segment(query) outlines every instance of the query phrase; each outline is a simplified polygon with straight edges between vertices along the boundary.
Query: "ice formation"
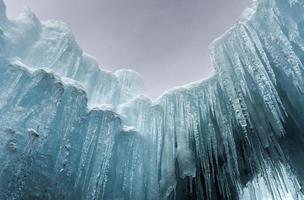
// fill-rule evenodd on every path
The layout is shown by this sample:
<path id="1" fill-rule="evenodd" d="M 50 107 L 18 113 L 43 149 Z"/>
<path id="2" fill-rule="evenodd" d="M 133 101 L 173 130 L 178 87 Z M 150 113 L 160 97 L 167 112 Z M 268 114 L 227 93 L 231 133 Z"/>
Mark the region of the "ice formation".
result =
<path id="1" fill-rule="evenodd" d="M 244 12 L 240 20 L 220 38 L 210 45 L 211 55 L 215 70 L 214 74 L 207 79 L 172 89 L 153 102 L 144 95 L 145 88 L 142 80 L 136 72 L 129 70 L 121 70 L 114 73 L 102 69 L 93 58 L 85 54 L 77 44 L 69 28 L 64 23 L 53 21 L 40 22 L 29 9 L 12 21 L 6 17 L 4 1 L 0 0 L 0 199 L 9 200 L 55 199 L 88 200 L 101 199 L 112 200 L 204 199 L 208 200 L 229 199 L 262 200 L 303 199 L 304 173 L 304 0 L 260 0 Z"/>

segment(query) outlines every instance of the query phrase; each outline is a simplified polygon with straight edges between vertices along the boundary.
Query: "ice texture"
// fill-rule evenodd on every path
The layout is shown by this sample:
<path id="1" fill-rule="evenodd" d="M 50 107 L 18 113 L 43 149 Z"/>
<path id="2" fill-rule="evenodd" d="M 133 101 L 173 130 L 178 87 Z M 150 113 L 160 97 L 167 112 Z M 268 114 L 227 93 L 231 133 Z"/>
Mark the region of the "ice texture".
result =
<path id="1" fill-rule="evenodd" d="M 304 51 L 304 2 L 300 0 L 260 0 L 244 11 L 239 21 L 230 29 L 210 45 L 211 57 L 215 70 L 209 78 L 171 89 L 154 101 L 145 95 L 145 86 L 139 74 L 127 69 L 111 72 L 102 69 L 94 58 L 81 51 L 68 25 L 55 21 L 40 21 L 28 8 L 13 21 L 6 18 L 4 0 L 0 0 L 0 199 L 10 200 L 55 199 L 155 200 L 162 199 L 174 200 L 195 199 L 213 200 L 224 199 L 233 200 L 237 199 L 252 200 L 270 199 L 277 200 L 290 199 L 299 200 L 304 199 Z"/>

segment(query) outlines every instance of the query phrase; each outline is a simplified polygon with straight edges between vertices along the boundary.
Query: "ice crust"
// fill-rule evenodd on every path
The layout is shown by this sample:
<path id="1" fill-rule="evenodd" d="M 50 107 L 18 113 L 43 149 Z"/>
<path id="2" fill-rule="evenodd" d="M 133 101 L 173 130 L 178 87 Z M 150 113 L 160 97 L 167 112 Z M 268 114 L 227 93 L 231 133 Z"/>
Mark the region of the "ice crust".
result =
<path id="1" fill-rule="evenodd" d="M 304 175 L 304 6 L 303 0 L 261 0 L 245 11 L 238 22 L 222 36 L 209 45 L 215 71 L 209 78 L 168 90 L 154 102 L 144 95 L 145 85 L 137 72 L 125 69 L 113 73 L 102 69 L 94 59 L 82 51 L 67 25 L 54 21 L 40 22 L 29 9 L 13 20 L 6 19 L 4 0 L 0 0 L 0 199 L 87 199 L 146 200 L 169 199 L 206 199 L 210 200 L 227 199 L 259 200 L 264 199 L 303 199 Z"/>

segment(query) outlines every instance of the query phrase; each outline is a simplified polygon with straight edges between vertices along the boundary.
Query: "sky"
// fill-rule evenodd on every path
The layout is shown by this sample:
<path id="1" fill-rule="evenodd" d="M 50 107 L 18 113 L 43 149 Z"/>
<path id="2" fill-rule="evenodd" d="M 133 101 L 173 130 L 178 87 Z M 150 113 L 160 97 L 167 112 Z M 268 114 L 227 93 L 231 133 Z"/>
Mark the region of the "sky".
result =
<path id="1" fill-rule="evenodd" d="M 208 47 L 211 42 L 222 34 L 235 23 L 245 8 L 250 7 L 252 0 L 5 0 L 9 17 L 14 18 L 27 6 L 42 20 L 52 19 L 66 22 L 72 29 L 80 46 L 88 53 L 95 57 L 103 68 L 112 71 L 123 68 L 130 68 L 140 73 L 145 82 L 148 95 L 154 99 L 168 89 L 207 77 L 213 69 L 210 58 Z"/>

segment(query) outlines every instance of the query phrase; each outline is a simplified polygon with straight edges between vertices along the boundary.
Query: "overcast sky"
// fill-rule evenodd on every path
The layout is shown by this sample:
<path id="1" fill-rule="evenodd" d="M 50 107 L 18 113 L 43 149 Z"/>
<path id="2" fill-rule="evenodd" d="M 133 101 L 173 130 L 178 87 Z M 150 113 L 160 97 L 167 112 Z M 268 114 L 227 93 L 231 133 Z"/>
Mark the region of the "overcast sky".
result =
<path id="1" fill-rule="evenodd" d="M 148 95 L 155 98 L 168 89 L 174 86 L 181 85 L 206 77 L 212 70 L 208 49 L 208 45 L 217 37 L 234 24 L 244 9 L 250 6 L 252 0 L 5 0 L 10 18 L 16 17 L 26 5 L 41 19 L 55 19 L 68 23 L 75 34 L 79 44 L 85 51 L 97 58 L 102 67 L 112 71 L 122 68 L 130 68 L 139 72 L 145 81 Z"/>

